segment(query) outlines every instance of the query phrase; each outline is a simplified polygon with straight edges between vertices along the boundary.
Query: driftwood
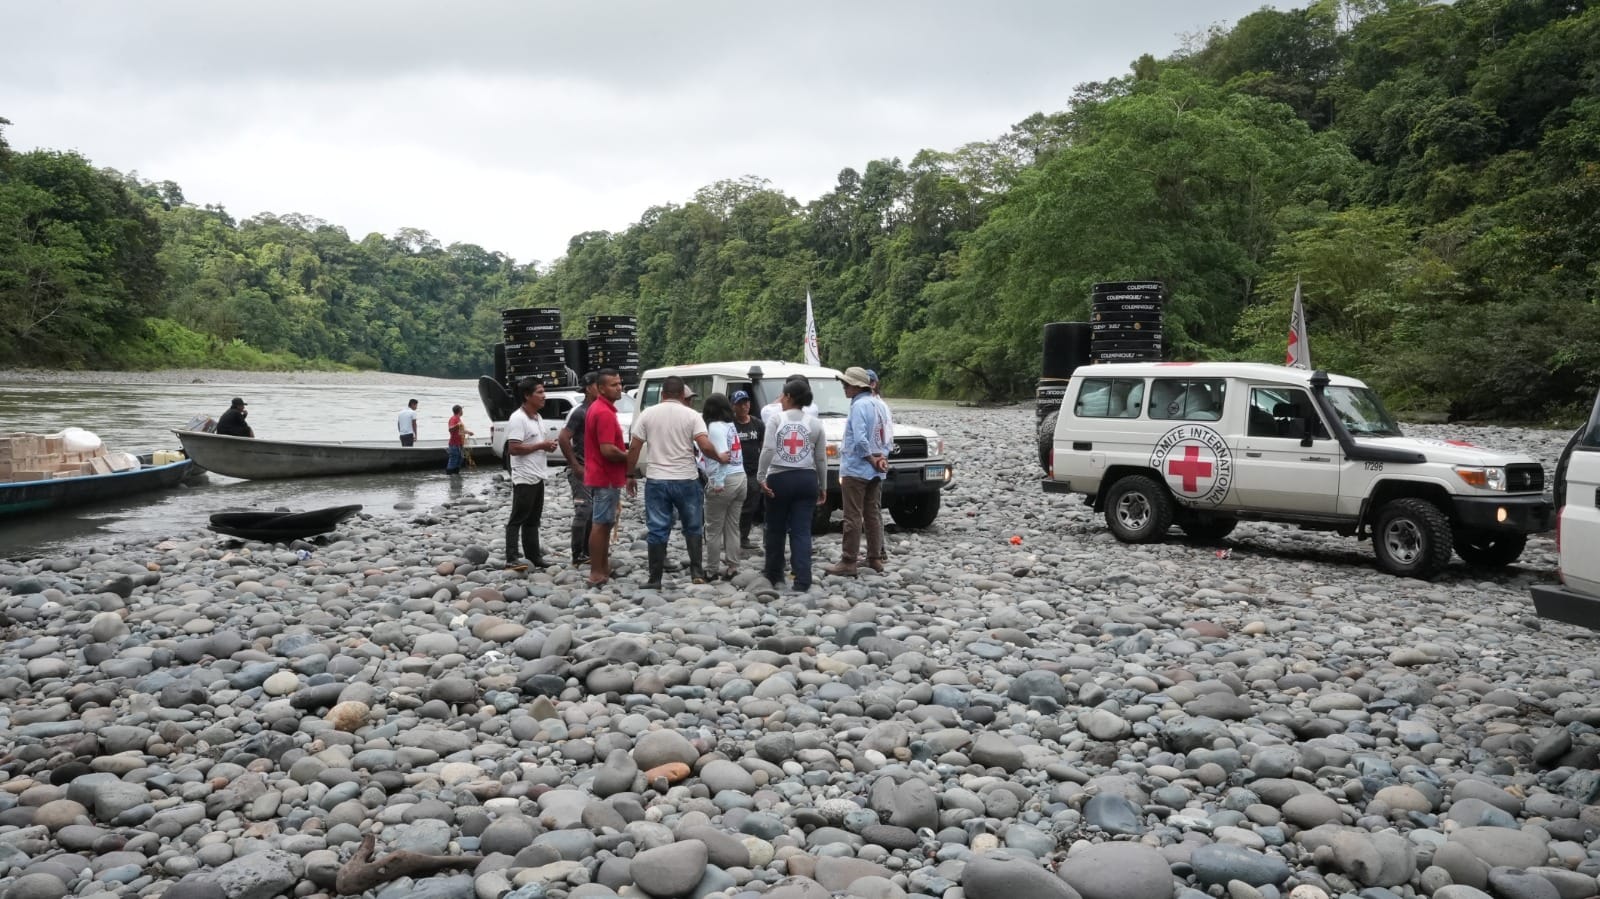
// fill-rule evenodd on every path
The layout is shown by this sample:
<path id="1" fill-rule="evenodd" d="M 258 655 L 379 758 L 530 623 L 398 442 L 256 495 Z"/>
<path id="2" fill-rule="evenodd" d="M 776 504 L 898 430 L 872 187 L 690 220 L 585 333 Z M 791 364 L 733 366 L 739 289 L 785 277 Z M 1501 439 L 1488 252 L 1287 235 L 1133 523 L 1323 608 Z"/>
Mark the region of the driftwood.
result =
<path id="1" fill-rule="evenodd" d="M 340 869 L 336 877 L 336 891 L 342 895 L 354 895 L 363 893 L 378 885 L 404 877 L 432 874 L 442 870 L 457 868 L 468 869 L 476 867 L 483 860 L 481 856 L 432 855 L 405 850 L 391 852 L 377 859 L 372 859 L 375 849 L 375 836 L 369 833 L 363 839 L 359 848 Z"/>

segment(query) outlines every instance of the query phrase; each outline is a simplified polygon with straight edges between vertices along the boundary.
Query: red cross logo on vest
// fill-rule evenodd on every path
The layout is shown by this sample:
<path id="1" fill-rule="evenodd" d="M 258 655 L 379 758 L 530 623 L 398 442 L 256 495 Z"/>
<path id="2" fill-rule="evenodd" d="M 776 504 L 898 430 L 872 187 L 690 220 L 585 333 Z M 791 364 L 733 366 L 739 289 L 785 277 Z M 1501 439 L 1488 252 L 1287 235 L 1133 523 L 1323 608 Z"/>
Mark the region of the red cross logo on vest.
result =
<path id="1" fill-rule="evenodd" d="M 798 455 L 801 449 L 805 446 L 805 442 L 798 432 L 798 430 L 789 430 L 783 439 L 782 444 L 790 455 Z"/>
<path id="2" fill-rule="evenodd" d="M 1169 459 L 1167 465 L 1167 474 L 1179 476 L 1182 480 L 1182 490 L 1186 493 L 1194 493 L 1198 491 L 1198 478 L 1211 478 L 1214 465 L 1209 461 L 1200 461 L 1200 446 L 1190 444 L 1183 448 L 1184 456 L 1180 459 Z"/>

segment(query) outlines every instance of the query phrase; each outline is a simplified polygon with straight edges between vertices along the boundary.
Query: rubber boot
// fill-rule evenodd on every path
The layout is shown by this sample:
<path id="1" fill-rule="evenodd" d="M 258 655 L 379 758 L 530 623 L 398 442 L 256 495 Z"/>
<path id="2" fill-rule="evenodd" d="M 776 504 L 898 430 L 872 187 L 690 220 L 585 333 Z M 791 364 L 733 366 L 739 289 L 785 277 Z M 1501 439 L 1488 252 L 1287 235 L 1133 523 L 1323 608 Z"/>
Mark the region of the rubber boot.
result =
<path id="1" fill-rule="evenodd" d="M 694 584 L 703 584 L 707 582 L 706 574 L 703 565 L 703 536 L 686 536 L 685 539 L 689 555 L 691 579 Z"/>
<path id="2" fill-rule="evenodd" d="M 524 548 L 530 564 L 537 568 L 549 568 L 551 563 L 543 557 L 536 529 L 531 539 L 526 539 Z"/>
<path id="3" fill-rule="evenodd" d="M 588 549 L 589 527 L 584 525 L 571 527 L 571 540 L 572 560 L 575 565 L 581 564 L 587 561 L 589 557 Z"/>
<path id="4" fill-rule="evenodd" d="M 649 577 L 644 586 L 647 589 L 661 589 L 663 576 L 668 548 L 667 544 L 647 544 Z"/>

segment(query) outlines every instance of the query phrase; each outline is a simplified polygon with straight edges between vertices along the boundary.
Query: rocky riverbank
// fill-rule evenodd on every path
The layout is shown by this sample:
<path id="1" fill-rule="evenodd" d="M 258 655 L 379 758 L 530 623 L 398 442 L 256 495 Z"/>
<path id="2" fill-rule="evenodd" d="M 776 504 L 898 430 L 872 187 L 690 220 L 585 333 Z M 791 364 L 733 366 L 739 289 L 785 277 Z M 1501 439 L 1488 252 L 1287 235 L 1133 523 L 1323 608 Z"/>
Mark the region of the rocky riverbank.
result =
<path id="1" fill-rule="evenodd" d="M 680 571 L 660 593 L 642 591 L 642 526 L 630 506 L 617 580 L 595 592 L 570 565 L 513 576 L 496 567 L 507 488 L 498 480 L 435 510 L 378 510 L 307 550 L 232 543 L 205 533 L 0 567 L 0 892 L 17 899 L 104 896 L 252 899 L 333 895 L 340 887 L 389 899 L 686 896 L 1194 899 L 1203 894 L 1236 897 L 1584 897 L 1600 893 L 1599 651 L 1590 632 L 1534 618 L 1526 587 L 1554 576 L 1553 544 L 1538 537 L 1516 569 L 1475 571 L 1456 564 L 1433 584 L 1389 578 L 1373 569 L 1369 544 L 1271 525 L 1243 525 L 1225 545 L 1121 546 L 1079 501 L 1040 493 L 1029 409 L 932 409 L 917 417 L 947 435 L 959 474 L 934 529 L 891 533 L 888 575 L 821 579 L 809 594 L 770 590 L 749 565 L 736 581 L 692 587 Z M 1532 452 L 1552 469 L 1560 432 L 1426 427 L 1415 431 Z M 368 836 L 378 852 L 420 852 L 419 868 L 345 865 Z M 563 547 L 568 502 L 551 490 L 545 540 Z M 838 533 L 819 538 L 819 567 L 837 556 Z"/>

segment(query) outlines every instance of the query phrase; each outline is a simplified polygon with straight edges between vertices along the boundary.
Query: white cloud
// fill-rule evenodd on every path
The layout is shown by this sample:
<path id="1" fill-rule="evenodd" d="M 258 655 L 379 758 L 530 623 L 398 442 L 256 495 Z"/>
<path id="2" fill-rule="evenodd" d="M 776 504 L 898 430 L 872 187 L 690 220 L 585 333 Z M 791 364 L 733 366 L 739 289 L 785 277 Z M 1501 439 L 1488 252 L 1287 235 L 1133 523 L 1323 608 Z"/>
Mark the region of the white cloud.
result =
<path id="1" fill-rule="evenodd" d="M 72 4 L 10 4 L 0 10 L 0 33 L 23 36 L 0 59 L 0 115 L 14 121 L 7 137 L 15 147 L 77 149 L 97 164 L 178 182 L 192 201 L 224 204 L 240 218 L 262 211 L 306 213 L 346 227 L 354 238 L 406 226 L 427 229 L 444 242 L 469 241 L 526 260 L 552 261 L 576 232 L 623 229 L 651 205 L 683 202 L 704 184 L 754 173 L 805 202 L 831 187 L 840 168 L 995 137 L 1033 111 L 1063 109 L 1075 84 L 1120 75 L 1139 53 L 1169 54 L 1183 33 L 1250 12 L 1258 0 L 1133 0 L 1115 7 L 1087 0 L 996 3 L 825 0 L 787 6 L 738 2 L 517 2 L 502 0 L 239 4 L 178 0 L 149 4 L 87 0 Z"/>

